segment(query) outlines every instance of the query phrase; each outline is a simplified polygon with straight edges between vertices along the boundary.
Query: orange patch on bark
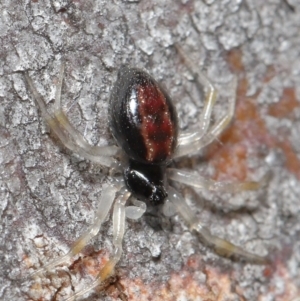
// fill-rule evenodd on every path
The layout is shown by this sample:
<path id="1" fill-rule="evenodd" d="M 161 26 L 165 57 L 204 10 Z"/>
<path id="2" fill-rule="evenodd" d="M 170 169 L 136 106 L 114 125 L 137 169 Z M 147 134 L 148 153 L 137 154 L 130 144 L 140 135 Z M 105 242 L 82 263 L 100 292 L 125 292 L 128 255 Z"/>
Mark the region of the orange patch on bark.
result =
<path id="1" fill-rule="evenodd" d="M 222 272 L 219 268 L 215 268 L 208 265 L 204 268 L 200 256 L 191 256 L 186 265 L 183 265 L 180 271 L 172 273 L 167 282 L 159 282 L 155 281 L 148 283 L 143 282 L 140 278 L 132 279 L 126 277 L 122 277 L 121 282 L 124 289 L 124 293 L 129 300 L 150 301 L 157 301 L 191 300 L 222 301 L 235 299 L 238 294 L 239 300 L 244 301 L 248 300 L 245 296 L 245 288 L 236 284 L 233 280 L 240 275 L 233 270 Z M 266 277 L 270 277 L 276 274 L 283 280 L 286 288 L 284 292 L 276 290 L 272 283 L 268 286 L 268 291 L 264 292 L 257 296 L 257 300 L 265 300 L 271 291 L 275 301 L 292 300 L 298 296 L 300 291 L 295 281 L 289 277 L 288 272 L 281 262 L 277 262 L 277 268 L 267 272 Z"/>
<path id="2" fill-rule="evenodd" d="M 283 92 L 283 94 L 279 102 L 270 105 L 268 111 L 269 115 L 279 118 L 285 118 L 290 116 L 295 108 L 299 107 L 299 102 L 297 101 L 294 88 L 285 88 Z"/>
<path id="3" fill-rule="evenodd" d="M 179 272 L 171 274 L 170 278 L 167 283 L 155 282 L 146 284 L 140 279 L 131 280 L 124 277 L 121 281 L 123 287 L 127 288 L 125 293 L 128 297 L 128 300 L 150 301 L 171 301 L 183 299 L 190 300 L 223 301 L 234 298 L 234 294 L 232 291 L 232 287 L 231 278 L 229 273 L 223 273 L 218 269 L 209 267 L 204 269 L 199 256 L 192 256 Z"/>
<path id="4" fill-rule="evenodd" d="M 233 73 L 239 73 L 244 72 L 244 65 L 242 61 L 242 53 L 240 49 L 235 49 L 230 51 L 229 50 L 227 57 L 227 61 L 229 65 L 229 66 Z"/>
<path id="5" fill-rule="evenodd" d="M 264 144 L 269 146 L 272 144 L 272 140 L 261 117 L 253 100 L 242 95 L 238 94 L 238 102 L 236 108 L 234 121 L 230 127 L 220 136 L 221 147 L 219 142 L 214 143 L 208 151 L 208 157 L 212 165 L 215 167 L 216 173 L 215 177 L 218 179 L 224 179 L 225 177 L 234 178 L 241 181 L 247 179 L 248 166 L 247 161 L 248 155 L 248 151 L 250 144 L 252 149 L 254 149 Z"/>
<path id="6" fill-rule="evenodd" d="M 108 260 L 108 254 L 107 254 L 101 250 L 99 251 L 95 251 L 91 254 L 87 256 L 80 257 L 70 266 L 70 270 L 73 270 L 82 274 L 82 275 L 87 274 L 91 275 L 92 277 L 96 277 L 104 266 L 105 264 Z"/>
<path id="7" fill-rule="evenodd" d="M 299 107 L 299 103 L 296 97 L 295 89 L 290 87 L 284 89 L 282 96 L 279 102 L 269 106 L 268 113 L 270 115 L 277 118 L 288 118 L 293 119 L 293 110 Z M 290 172 L 294 174 L 300 179 L 300 161 L 290 141 L 282 135 L 280 139 L 276 138 L 276 146 L 282 150 L 284 154 L 286 159 L 285 163 L 287 168 Z"/>
<path id="8" fill-rule="evenodd" d="M 216 172 L 214 178 L 220 180 L 230 180 L 235 179 L 241 181 L 247 179 L 248 167 L 247 160 L 249 156 L 248 150 L 251 149 L 251 157 L 255 151 L 259 154 L 259 148 L 264 145 L 270 148 L 275 147 L 280 148 L 283 152 L 286 158 L 286 168 L 300 179 L 300 161 L 292 147 L 291 143 L 284 137 L 280 137 L 282 140 L 277 137 L 272 137 L 266 128 L 265 121 L 261 118 L 258 105 L 256 99 L 258 94 L 251 97 L 246 96 L 248 83 L 244 73 L 244 66 L 242 60 L 242 52 L 239 50 L 234 50 L 229 52 L 227 59 L 231 70 L 239 75 L 237 91 L 237 102 L 234 120 L 229 128 L 220 136 L 219 140 L 208 147 L 207 158 L 214 167 Z M 280 101 L 269 107 L 269 115 L 279 118 L 289 117 L 295 108 L 299 106 L 299 102 L 297 101 L 294 88 L 285 88 Z M 273 66 L 269 66 L 264 77 L 264 82 L 267 82 L 275 75 L 275 70 Z"/>
<path id="9" fill-rule="evenodd" d="M 255 98 L 246 97 L 246 92 L 248 87 L 248 83 L 246 79 L 243 75 L 244 71 L 241 52 L 237 50 L 229 52 L 228 61 L 232 71 L 241 75 L 238 82 L 237 93 L 237 103 L 233 122 L 229 128 L 221 135 L 218 142 L 213 143 L 213 145 L 209 147 L 207 156 L 216 171 L 215 178 L 221 180 L 235 179 L 241 181 L 245 180 L 247 178 L 248 166 L 247 162 L 249 146 L 258 146 L 264 143 L 271 144 L 271 139 L 268 133 L 264 122 L 260 116 L 258 109 L 255 102 Z"/>
<path id="10" fill-rule="evenodd" d="M 300 179 L 300 161 L 297 155 L 290 142 L 286 139 L 283 141 L 277 141 L 277 146 L 282 150 L 284 154 L 286 159 L 285 164 L 287 169 L 292 173 L 297 176 L 298 179 Z"/>

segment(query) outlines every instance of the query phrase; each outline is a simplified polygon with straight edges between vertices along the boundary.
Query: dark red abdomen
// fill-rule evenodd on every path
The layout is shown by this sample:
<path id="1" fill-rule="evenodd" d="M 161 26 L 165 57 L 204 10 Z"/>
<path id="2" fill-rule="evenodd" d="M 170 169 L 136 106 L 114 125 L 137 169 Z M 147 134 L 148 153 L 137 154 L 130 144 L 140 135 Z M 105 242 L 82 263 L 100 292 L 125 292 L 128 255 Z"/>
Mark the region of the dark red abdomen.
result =
<path id="1" fill-rule="evenodd" d="M 111 129 L 118 143 L 128 155 L 131 158 L 137 161 L 150 164 L 163 164 L 171 158 L 175 149 L 177 140 L 177 114 L 169 96 L 167 94 L 152 77 L 143 71 L 135 68 L 122 67 L 118 74 L 118 78 L 113 90 L 111 98 Z"/>

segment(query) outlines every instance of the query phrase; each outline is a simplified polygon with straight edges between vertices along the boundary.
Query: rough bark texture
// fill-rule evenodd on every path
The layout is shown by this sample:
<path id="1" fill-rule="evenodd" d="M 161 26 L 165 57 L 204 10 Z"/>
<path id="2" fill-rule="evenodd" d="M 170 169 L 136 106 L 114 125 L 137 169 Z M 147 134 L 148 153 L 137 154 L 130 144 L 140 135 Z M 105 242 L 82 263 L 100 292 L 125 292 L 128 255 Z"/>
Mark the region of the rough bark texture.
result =
<path id="1" fill-rule="evenodd" d="M 176 165 L 223 181 L 259 180 L 267 171 L 273 172 L 267 187 L 256 192 L 238 194 L 233 196 L 209 194 L 182 186 L 181 190 L 202 221 L 214 233 L 258 254 L 269 253 L 272 261 L 271 266 L 259 266 L 233 261 L 219 257 L 199 243 L 177 216 L 171 219 L 171 227 L 153 231 L 144 218 L 136 222 L 128 221 L 124 244 L 124 254 L 116 272 L 117 280 L 104 290 L 92 293 L 86 300 L 229 300 L 294 301 L 300 299 L 300 106 L 300 6 L 298 0 L 205 0 L 126 1 L 80 0 L 76 1 L 58 0 L 0 0 L 0 39 L 1 43 L 0 86 L 0 299 L 4 301 L 43 300 L 61 300 L 84 287 L 91 281 L 111 251 L 111 221 L 107 222 L 96 239 L 70 264 L 38 279 L 23 281 L 18 280 L 51 259 L 67 251 L 69 246 L 92 221 L 102 183 L 108 181 L 104 171 L 69 153 L 50 137 L 24 81 L 23 71 L 28 70 L 39 92 L 50 106 L 53 101 L 60 66 L 63 60 L 66 64 L 63 100 L 73 125 L 81 131 L 91 144 L 105 145 L 114 143 L 107 126 L 108 118 L 107 114 L 109 94 L 119 67 L 124 63 L 146 70 L 165 86 L 176 104 L 182 129 L 196 122 L 203 103 L 182 60 L 175 51 L 174 44 L 179 44 L 197 68 L 205 71 L 218 88 L 219 96 L 214 113 L 214 120 L 220 118 L 226 108 L 229 82 L 234 72 L 239 78 L 235 121 L 222 137 L 198 155 L 178 161 Z"/>

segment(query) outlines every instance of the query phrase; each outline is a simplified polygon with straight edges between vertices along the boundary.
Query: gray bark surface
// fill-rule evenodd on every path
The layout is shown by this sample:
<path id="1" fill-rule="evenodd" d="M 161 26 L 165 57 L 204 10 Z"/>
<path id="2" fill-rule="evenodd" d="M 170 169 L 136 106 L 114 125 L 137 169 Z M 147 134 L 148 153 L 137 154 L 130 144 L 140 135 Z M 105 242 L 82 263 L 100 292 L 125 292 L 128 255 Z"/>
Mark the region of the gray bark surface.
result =
<path id="1" fill-rule="evenodd" d="M 198 70 L 203 70 L 218 88 L 219 96 L 214 113 L 214 120 L 220 117 L 226 108 L 226 98 L 230 93 L 228 86 L 233 70 L 227 55 L 237 50 L 243 66 L 236 68 L 237 75 L 247 81 L 244 98 L 251 99 L 267 133 L 260 138 L 247 136 L 247 179 L 258 180 L 269 170 L 272 176 L 266 188 L 259 191 L 234 195 L 216 195 L 178 186 L 201 220 L 215 234 L 258 254 L 269 253 L 272 262 L 269 267 L 253 265 L 221 258 L 197 241 L 178 217 L 173 217 L 168 225 L 157 231 L 150 227 L 145 218 L 127 222 L 123 255 L 116 272 L 120 285 L 91 295 L 84 300 L 120 300 L 124 294 L 130 300 L 200 300 L 206 296 L 214 300 L 279 300 L 294 301 L 300 298 L 300 148 L 300 3 L 296 0 L 243 0 L 229 0 L 101 1 L 1 0 L 0 8 L 0 195 L 0 301 L 63 300 L 91 282 L 91 276 L 74 267 L 76 262 L 35 280 L 19 281 L 37 267 L 66 252 L 72 243 L 93 220 L 93 216 L 102 187 L 107 180 L 107 171 L 77 157 L 66 150 L 50 136 L 25 82 L 23 72 L 28 70 L 38 90 L 50 107 L 53 102 L 60 65 L 66 63 L 63 91 L 63 103 L 74 126 L 94 145 L 105 145 L 115 143 L 108 129 L 108 106 L 110 92 L 120 66 L 126 64 L 146 70 L 167 88 L 176 105 L 182 130 L 196 122 L 202 105 L 189 73 L 174 47 L 177 42 Z M 78 257 L 83 263 L 90 258 L 95 262 L 112 251 L 111 222 L 110 218 L 104 225 L 99 234 Z M 215 176 L 214 165 L 203 159 L 209 157 L 205 149 L 200 155 L 175 162 L 176 167 L 193 170 L 209 177 Z M 287 88 L 291 90 L 293 106 L 289 103 L 284 107 L 288 112 L 270 114 L 270 107 L 280 104 Z M 191 283 L 198 283 L 207 293 L 190 293 Z M 180 282 L 184 278 L 194 280 L 184 285 Z M 162 295 L 162 287 L 166 288 L 169 297 Z M 232 210 L 241 203 L 243 210 Z M 273 75 L 266 79 L 269 69 Z M 228 180 L 236 180 L 228 174 Z"/>

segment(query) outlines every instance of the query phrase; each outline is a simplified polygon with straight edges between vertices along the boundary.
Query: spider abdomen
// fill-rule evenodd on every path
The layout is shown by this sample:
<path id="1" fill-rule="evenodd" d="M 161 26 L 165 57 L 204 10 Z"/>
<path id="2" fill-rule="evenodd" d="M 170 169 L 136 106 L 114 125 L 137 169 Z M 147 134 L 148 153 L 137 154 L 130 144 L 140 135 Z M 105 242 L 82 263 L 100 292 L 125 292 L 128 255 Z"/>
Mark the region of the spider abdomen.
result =
<path id="1" fill-rule="evenodd" d="M 118 143 L 131 159 L 147 164 L 164 164 L 171 158 L 176 146 L 178 129 L 177 122 L 177 115 L 169 96 L 167 94 L 150 75 L 141 70 L 124 66 L 120 70 L 118 74 L 118 78 L 113 90 L 111 98 L 111 130 Z"/>

